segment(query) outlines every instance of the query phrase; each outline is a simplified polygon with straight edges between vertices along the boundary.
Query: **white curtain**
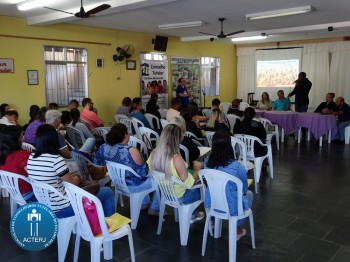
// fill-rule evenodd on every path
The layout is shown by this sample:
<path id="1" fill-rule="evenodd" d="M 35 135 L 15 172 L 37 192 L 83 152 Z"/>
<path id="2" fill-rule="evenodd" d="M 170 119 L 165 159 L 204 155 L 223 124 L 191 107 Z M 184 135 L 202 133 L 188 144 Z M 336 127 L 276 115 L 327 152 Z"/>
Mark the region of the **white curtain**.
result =
<path id="1" fill-rule="evenodd" d="M 335 93 L 337 98 L 338 96 L 344 97 L 345 102 L 349 104 L 350 100 L 350 86 L 349 88 L 350 82 L 350 50 L 343 50 L 345 51 L 340 51 L 332 53 L 332 60 L 330 70 L 330 79 L 331 91 Z"/>
<path id="2" fill-rule="evenodd" d="M 254 51 L 253 53 L 244 55 L 239 55 L 237 59 L 238 60 L 237 69 L 237 82 L 238 86 L 237 91 L 237 98 L 242 99 L 243 99 L 243 101 L 247 102 L 247 94 L 251 92 L 255 92 L 255 60 Z"/>

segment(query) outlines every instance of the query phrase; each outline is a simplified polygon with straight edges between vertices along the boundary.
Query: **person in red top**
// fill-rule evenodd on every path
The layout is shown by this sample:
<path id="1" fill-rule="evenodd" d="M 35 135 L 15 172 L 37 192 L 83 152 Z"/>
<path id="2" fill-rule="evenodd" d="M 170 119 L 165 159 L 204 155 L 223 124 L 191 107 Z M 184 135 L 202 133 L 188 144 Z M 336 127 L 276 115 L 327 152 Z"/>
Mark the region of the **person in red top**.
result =
<path id="1" fill-rule="evenodd" d="M 27 151 L 21 149 L 22 142 L 23 138 L 23 134 L 20 128 L 16 126 L 12 125 L 1 128 L 0 134 L 0 170 L 11 172 L 28 178 L 28 175 L 26 169 L 28 159 L 31 153 Z M 26 182 L 22 180 L 19 180 L 19 188 L 22 195 L 24 199 L 28 202 L 32 202 L 37 201 L 34 195 L 31 185 Z"/>
<path id="2" fill-rule="evenodd" d="M 102 127 L 103 127 L 103 123 L 102 121 L 93 110 L 93 103 L 91 99 L 89 98 L 84 98 L 82 101 L 83 110 L 82 111 L 80 115 L 80 118 L 85 121 L 91 124 L 93 128 Z"/>

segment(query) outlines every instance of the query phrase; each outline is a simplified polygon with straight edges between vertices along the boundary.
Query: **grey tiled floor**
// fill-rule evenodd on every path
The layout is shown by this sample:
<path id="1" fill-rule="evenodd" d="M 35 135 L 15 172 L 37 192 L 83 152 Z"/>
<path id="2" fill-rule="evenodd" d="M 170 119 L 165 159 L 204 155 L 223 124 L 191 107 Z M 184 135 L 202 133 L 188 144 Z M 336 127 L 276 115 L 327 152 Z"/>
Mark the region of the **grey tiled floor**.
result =
<path id="1" fill-rule="evenodd" d="M 238 242 L 237 253 L 237 261 L 289 261 L 312 262 L 333 261 L 346 262 L 350 261 L 350 153 L 350 146 L 342 144 L 325 144 L 320 148 L 314 140 L 309 142 L 303 141 L 298 145 L 291 136 L 281 147 L 280 151 L 274 150 L 274 164 L 275 172 L 273 182 L 267 173 L 263 172 L 259 187 L 259 194 L 255 195 L 252 209 L 254 213 L 256 242 L 256 250 L 251 248 L 249 235 Z M 201 250 L 204 220 L 191 225 L 188 245 L 184 247 L 180 246 L 178 225 L 174 222 L 172 209 L 168 209 L 169 213 L 164 222 L 161 236 L 156 235 L 158 218 L 148 216 L 146 212 L 142 211 L 137 229 L 133 231 L 136 259 L 138 261 L 228 261 L 228 247 L 227 224 L 223 225 L 223 236 L 219 239 L 208 238 L 206 257 L 201 257 Z M 9 234 L 9 212 L 8 199 L 4 198 L 0 200 L 0 261 L 57 261 L 57 247 L 55 243 L 45 251 L 29 253 L 16 246 Z M 129 251 L 126 239 L 114 242 L 114 261 L 129 261 Z M 79 261 L 90 261 L 89 243 L 81 242 Z M 72 239 L 68 251 L 66 261 L 73 261 L 74 239 Z M 118 207 L 118 211 L 128 217 L 130 208 L 126 206 L 122 208 Z"/>

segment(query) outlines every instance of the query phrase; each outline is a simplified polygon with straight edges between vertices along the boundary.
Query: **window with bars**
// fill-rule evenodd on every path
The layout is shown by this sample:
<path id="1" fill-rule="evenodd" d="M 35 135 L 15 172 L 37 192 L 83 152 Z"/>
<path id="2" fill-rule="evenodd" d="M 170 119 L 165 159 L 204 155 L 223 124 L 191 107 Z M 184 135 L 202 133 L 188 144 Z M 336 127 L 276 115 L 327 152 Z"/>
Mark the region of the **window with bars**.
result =
<path id="1" fill-rule="evenodd" d="M 204 91 L 207 97 L 208 96 L 218 96 L 220 92 L 219 79 L 220 81 L 220 58 L 214 57 L 201 57 L 201 86 L 202 92 Z"/>
<path id="2" fill-rule="evenodd" d="M 52 102 L 56 103 L 60 106 L 67 106 L 70 100 L 75 99 L 81 104 L 82 99 L 88 96 L 87 66 L 87 50 L 83 48 L 55 47 L 57 46 L 45 46 L 44 49 L 45 74 L 46 94 L 46 101 L 47 105 Z"/>

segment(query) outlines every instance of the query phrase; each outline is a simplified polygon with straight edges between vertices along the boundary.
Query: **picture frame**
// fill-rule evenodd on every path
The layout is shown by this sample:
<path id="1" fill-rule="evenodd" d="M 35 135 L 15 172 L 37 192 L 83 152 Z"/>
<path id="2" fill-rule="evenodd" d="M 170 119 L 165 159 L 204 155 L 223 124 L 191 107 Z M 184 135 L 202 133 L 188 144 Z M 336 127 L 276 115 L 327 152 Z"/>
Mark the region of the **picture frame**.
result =
<path id="1" fill-rule="evenodd" d="M 127 60 L 126 63 L 126 70 L 136 70 L 136 60 Z"/>
<path id="2" fill-rule="evenodd" d="M 39 83 L 38 74 L 38 70 L 27 70 L 28 85 L 38 85 Z"/>

